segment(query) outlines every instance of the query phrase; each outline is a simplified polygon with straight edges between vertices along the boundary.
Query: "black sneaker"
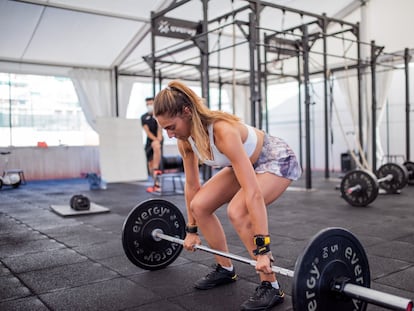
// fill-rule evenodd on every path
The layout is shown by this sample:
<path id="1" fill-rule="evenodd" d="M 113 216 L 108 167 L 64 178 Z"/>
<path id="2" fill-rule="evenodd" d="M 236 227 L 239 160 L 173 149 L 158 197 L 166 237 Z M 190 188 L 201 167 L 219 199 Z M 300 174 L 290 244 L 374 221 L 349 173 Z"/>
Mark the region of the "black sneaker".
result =
<path id="1" fill-rule="evenodd" d="M 209 273 L 204 277 L 199 280 L 194 284 L 195 288 L 203 290 L 213 288 L 217 286 L 226 284 L 234 282 L 237 278 L 237 274 L 235 272 L 234 268 L 231 272 L 223 268 L 220 264 L 216 264 L 213 271 Z"/>
<path id="2" fill-rule="evenodd" d="M 278 304 L 282 303 L 284 300 L 284 292 L 280 289 L 276 289 L 272 287 L 271 283 L 267 281 L 263 281 L 256 289 L 255 293 L 247 300 L 241 305 L 241 310 L 267 310 Z"/>

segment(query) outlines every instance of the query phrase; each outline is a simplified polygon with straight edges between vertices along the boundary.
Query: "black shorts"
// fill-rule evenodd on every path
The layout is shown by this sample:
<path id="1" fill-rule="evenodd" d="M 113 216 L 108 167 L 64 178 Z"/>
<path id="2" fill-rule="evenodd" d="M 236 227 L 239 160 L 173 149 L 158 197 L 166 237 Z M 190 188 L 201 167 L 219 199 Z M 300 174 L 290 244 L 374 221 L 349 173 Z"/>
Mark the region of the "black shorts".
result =
<path id="1" fill-rule="evenodd" d="M 145 150 L 147 161 L 148 162 L 153 160 L 153 147 L 152 149 L 151 145 L 146 145 L 145 148 Z"/>

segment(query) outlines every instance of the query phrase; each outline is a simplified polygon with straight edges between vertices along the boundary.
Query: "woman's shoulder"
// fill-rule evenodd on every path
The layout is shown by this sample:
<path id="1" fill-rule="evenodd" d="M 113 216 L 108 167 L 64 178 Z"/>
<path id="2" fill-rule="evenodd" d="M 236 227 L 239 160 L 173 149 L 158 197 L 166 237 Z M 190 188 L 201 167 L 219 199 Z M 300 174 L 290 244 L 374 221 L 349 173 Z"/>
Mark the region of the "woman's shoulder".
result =
<path id="1" fill-rule="evenodd" d="M 217 126 L 218 127 L 226 127 L 239 128 L 246 127 L 247 125 L 247 124 L 240 120 L 236 120 L 230 119 L 229 120 L 225 119 L 218 119 L 213 122 L 214 128 L 215 130 Z"/>
<path id="2" fill-rule="evenodd" d="M 241 134 L 244 130 L 244 124 L 240 122 L 235 122 L 224 120 L 217 120 L 217 121 L 213 123 L 213 130 L 215 138 L 219 138 L 227 136 L 227 137 L 230 135 L 234 137 L 233 135 L 241 135 Z"/>
<path id="3" fill-rule="evenodd" d="M 214 129 L 218 128 L 237 127 L 243 124 L 242 122 L 238 121 L 222 119 L 218 119 L 211 123 L 210 126 L 213 126 Z"/>

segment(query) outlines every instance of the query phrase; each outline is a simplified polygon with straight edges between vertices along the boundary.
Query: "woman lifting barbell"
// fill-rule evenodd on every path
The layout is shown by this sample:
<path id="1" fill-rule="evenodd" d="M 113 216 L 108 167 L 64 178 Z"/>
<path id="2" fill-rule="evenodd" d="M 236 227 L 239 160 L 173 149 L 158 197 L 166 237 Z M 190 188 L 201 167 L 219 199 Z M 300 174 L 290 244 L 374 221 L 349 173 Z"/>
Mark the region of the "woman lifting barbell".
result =
<path id="1" fill-rule="evenodd" d="M 261 283 L 252 296 L 241 305 L 242 310 L 257 310 L 269 308 L 283 301 L 284 295 L 271 268 L 273 258 L 270 248 L 266 206 L 276 200 L 287 188 L 292 181 L 300 178 L 301 170 L 294 152 L 282 139 L 274 137 L 244 123 L 236 116 L 224 112 L 208 110 L 201 98 L 191 89 L 180 81 L 171 81 L 166 88 L 160 91 L 154 99 L 154 114 L 162 128 L 166 130 L 170 138 L 174 137 L 178 139 L 178 147 L 183 159 L 185 175 L 185 198 L 187 210 L 187 234 L 184 241 L 184 248 L 190 251 L 194 249 L 194 245 L 202 243 L 197 233 L 199 227 L 210 247 L 220 251 L 229 252 L 224 231 L 215 211 L 224 204 L 228 203 L 227 214 L 234 227 L 249 253 L 257 261 L 255 269 L 259 272 Z M 195 283 L 197 289 L 208 289 L 220 285 L 234 282 L 237 277 L 231 260 L 220 256 L 216 256 L 217 265 L 213 271 Z M 206 165 L 224 167 L 201 186 L 199 176 L 199 160 Z"/>

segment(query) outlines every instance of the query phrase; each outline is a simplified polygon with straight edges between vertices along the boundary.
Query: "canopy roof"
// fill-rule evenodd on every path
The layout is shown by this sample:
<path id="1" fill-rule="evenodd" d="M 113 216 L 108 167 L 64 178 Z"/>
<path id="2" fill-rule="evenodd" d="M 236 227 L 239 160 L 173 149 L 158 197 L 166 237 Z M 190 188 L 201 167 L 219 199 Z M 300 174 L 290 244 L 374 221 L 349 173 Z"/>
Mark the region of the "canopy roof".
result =
<path id="1" fill-rule="evenodd" d="M 149 63 L 144 61 L 142 57 L 151 55 L 151 12 L 157 12 L 175 3 L 183 3 L 188 1 L 158 0 L 27 0 L 0 0 L 0 62 L 4 65 L 10 63 L 42 65 L 52 65 L 60 67 L 107 69 L 117 68 L 120 74 L 151 76 L 151 69 Z M 214 51 L 210 58 L 210 66 L 249 69 L 248 41 L 241 27 L 232 27 L 233 20 L 248 21 L 249 10 L 243 10 L 238 13 L 209 24 L 209 50 Z M 355 0 L 271 0 L 267 2 L 319 15 L 323 13 L 330 17 L 341 19 L 347 17 L 352 23 L 359 22 L 360 14 L 351 15 L 365 1 Z M 193 47 L 176 53 L 171 51 L 184 46 L 188 41 L 162 37 L 156 37 L 155 50 L 164 55 L 163 59 L 167 62 L 164 66 L 166 76 L 185 74 L 196 76 L 194 68 L 186 69 L 182 65 L 174 67 L 171 63 L 200 65 L 200 51 L 192 41 Z M 311 21 L 313 17 L 274 9 L 265 9 L 260 16 L 260 26 L 268 31 L 282 31 Z M 195 22 L 203 20 L 202 0 L 192 0 L 167 13 L 168 17 Z M 207 20 L 211 21 L 225 14 L 247 6 L 250 2 L 243 0 L 209 0 Z M 409 0 L 396 0 L 391 3 L 402 2 L 412 6 Z M 400 50 L 404 45 L 394 44 L 393 50 Z M 383 36 L 378 44 L 388 44 Z M 391 30 L 391 37 L 399 37 Z M 371 0 L 370 2 L 384 2 L 384 0 Z M 237 48 L 230 47 L 237 42 Z"/>

